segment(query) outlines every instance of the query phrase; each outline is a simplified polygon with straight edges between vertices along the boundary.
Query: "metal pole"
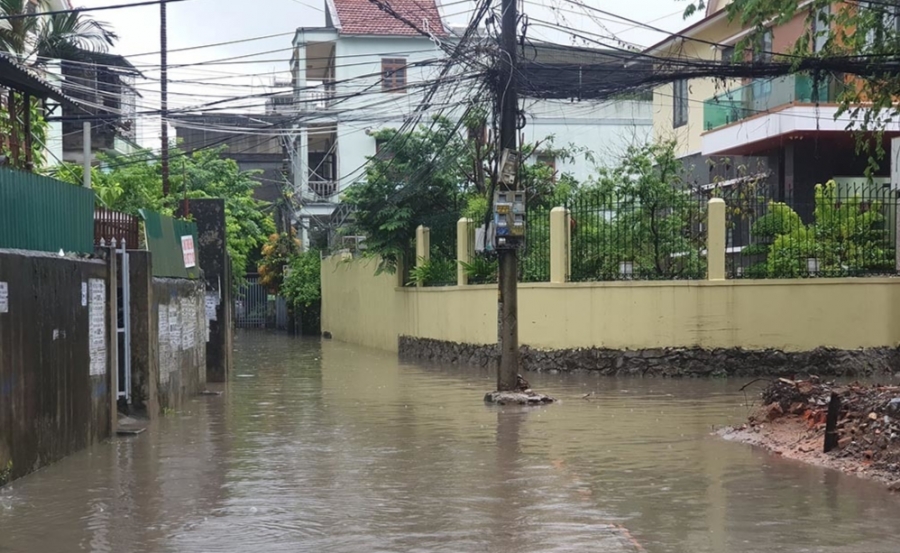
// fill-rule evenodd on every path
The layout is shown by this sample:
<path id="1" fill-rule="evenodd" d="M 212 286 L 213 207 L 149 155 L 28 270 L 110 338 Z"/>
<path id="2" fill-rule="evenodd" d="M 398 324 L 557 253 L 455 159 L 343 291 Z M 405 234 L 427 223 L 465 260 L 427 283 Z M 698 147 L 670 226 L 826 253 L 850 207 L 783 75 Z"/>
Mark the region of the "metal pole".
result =
<path id="1" fill-rule="evenodd" d="M 517 389 L 517 378 L 519 370 L 518 348 L 517 305 L 517 251 L 513 248 L 499 249 L 499 284 L 500 322 L 499 337 L 501 358 L 498 368 L 497 391 L 511 391 Z M 516 52 L 517 0 L 502 0 L 500 84 L 498 95 L 500 114 L 500 138 L 501 154 L 504 149 L 514 152 L 517 146 L 517 127 Z M 519 186 L 517 181 L 512 188 Z"/>
<path id="2" fill-rule="evenodd" d="M 132 401 L 132 363 L 131 340 L 131 308 L 130 301 L 131 297 L 130 288 L 130 261 L 126 241 L 123 237 L 121 244 L 121 253 L 122 257 L 121 272 L 122 288 L 123 296 L 121 300 L 123 307 L 124 349 L 124 359 L 125 363 L 124 370 L 124 397 L 129 405 Z"/>
<path id="3" fill-rule="evenodd" d="M 168 80 L 167 57 L 167 2 L 164 1 L 160 3 L 160 31 L 161 63 L 161 162 L 163 197 L 168 196 L 170 191 L 169 162 L 168 117 Z"/>
<path id="4" fill-rule="evenodd" d="M 83 186 L 88 189 L 92 188 L 92 177 L 91 168 L 92 154 L 91 133 L 91 123 L 87 121 L 83 123 Z"/>

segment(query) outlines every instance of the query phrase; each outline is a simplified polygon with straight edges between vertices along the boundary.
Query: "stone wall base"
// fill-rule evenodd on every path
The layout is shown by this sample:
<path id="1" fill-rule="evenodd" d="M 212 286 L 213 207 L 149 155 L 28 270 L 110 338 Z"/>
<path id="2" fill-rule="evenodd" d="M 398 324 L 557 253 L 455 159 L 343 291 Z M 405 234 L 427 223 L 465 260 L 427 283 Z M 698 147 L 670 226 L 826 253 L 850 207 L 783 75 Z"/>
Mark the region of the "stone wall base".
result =
<path id="1" fill-rule="evenodd" d="M 617 376 L 627 375 L 680 377 L 707 376 L 774 376 L 791 377 L 795 375 L 844 376 L 854 377 L 886 375 L 900 370 L 900 349 L 887 347 L 853 350 L 822 348 L 804 352 L 786 352 L 772 349 L 766 350 L 682 348 L 667 348 L 636 350 L 616 350 L 600 348 L 586 348 L 555 350 L 541 350 L 522 345 L 520 349 L 522 366 L 525 371 L 548 372 L 596 371 L 604 375 Z M 499 359 L 499 351 L 496 345 L 463 344 L 401 335 L 399 339 L 399 353 L 401 358 L 493 368 Z"/>

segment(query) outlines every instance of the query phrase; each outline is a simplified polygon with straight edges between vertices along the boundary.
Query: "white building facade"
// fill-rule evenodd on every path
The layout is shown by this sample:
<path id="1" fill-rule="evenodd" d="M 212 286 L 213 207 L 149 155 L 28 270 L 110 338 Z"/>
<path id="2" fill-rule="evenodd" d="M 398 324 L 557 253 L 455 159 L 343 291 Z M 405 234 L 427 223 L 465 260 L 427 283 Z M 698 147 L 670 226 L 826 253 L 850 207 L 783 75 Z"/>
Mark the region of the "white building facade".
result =
<path id="1" fill-rule="evenodd" d="M 339 204 L 342 191 L 364 179 L 367 159 L 376 154 L 375 131 L 387 128 L 402 128 L 408 121 L 418 119 L 417 110 L 422 109 L 420 122 L 428 122 L 431 116 L 442 112 L 452 119 L 462 113 L 460 101 L 469 97 L 478 83 L 471 79 L 442 85 L 424 110 L 420 107 L 426 90 L 438 78 L 446 55 L 437 42 L 455 44 L 456 38 L 443 23 L 435 0 L 391 3 L 394 9 L 421 29 L 427 29 L 431 37 L 423 36 L 409 25 L 380 10 L 367 0 L 326 0 L 326 24 L 322 27 L 297 29 L 292 60 L 295 124 L 292 156 L 294 183 L 302 207 L 298 215 L 301 229 L 308 229 L 310 221 L 330 220 Z M 648 100 L 584 101 L 524 99 L 526 126 L 521 132 L 527 144 L 553 137 L 554 148 L 569 146 L 593 152 L 596 165 L 612 165 L 630 144 L 647 142 L 652 132 L 652 103 Z M 585 180 L 595 172 L 595 165 L 581 156 L 573 162 L 557 160 L 555 166 L 558 172 L 572 174 L 576 179 Z"/>

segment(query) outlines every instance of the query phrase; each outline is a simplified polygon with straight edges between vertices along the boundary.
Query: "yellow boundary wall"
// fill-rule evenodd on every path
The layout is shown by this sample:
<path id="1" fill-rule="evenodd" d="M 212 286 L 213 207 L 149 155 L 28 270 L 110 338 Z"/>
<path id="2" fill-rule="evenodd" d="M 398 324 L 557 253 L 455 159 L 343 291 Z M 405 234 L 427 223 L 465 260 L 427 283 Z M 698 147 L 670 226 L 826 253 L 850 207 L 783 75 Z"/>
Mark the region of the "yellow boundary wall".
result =
<path id="1" fill-rule="evenodd" d="M 900 315 L 893 307 L 900 305 L 900 278 L 745 280 L 519 284 L 519 332 L 521 344 L 544 349 L 595 347 L 615 349 L 639 349 L 673 347 L 776 349 L 787 351 L 809 351 L 821 346 L 845 349 L 897 346 L 900 341 Z M 396 275 L 375 275 L 375 260 L 344 260 L 335 255 L 322 261 L 322 328 L 339 340 L 395 352 L 400 335 L 472 344 L 497 343 L 497 287 L 490 285 L 421 288 L 399 287 Z"/>

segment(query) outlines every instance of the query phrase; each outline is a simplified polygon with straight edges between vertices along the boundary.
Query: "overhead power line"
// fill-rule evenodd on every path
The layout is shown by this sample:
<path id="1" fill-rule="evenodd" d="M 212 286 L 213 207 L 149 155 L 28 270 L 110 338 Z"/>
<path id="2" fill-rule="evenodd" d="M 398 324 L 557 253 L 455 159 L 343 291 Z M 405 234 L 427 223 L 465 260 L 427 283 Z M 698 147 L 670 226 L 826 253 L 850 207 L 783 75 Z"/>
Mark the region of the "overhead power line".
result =
<path id="1" fill-rule="evenodd" d="M 188 0 L 149 0 L 147 1 L 116 5 L 80 8 L 65 10 L 57 10 L 41 12 L 21 14 L 15 14 L 0 16 L 0 20 L 13 20 L 37 17 L 87 12 L 111 10 L 163 4 L 186 1 Z"/>

